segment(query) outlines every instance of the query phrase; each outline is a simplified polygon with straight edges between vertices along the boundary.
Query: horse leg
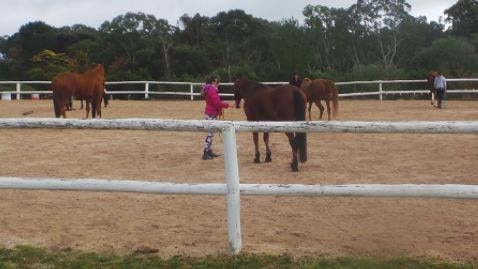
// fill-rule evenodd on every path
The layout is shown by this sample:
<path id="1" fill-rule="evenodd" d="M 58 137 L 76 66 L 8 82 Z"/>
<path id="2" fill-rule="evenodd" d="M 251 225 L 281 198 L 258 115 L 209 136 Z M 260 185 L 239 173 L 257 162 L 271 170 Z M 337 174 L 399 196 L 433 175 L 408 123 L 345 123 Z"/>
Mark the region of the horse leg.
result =
<path id="1" fill-rule="evenodd" d="M 314 102 L 310 101 L 307 103 L 309 103 L 308 106 L 309 120 L 310 121 L 312 121 L 311 117 L 311 113 L 312 103 Z"/>
<path id="2" fill-rule="evenodd" d="M 64 117 L 62 118 L 66 118 L 67 102 L 69 101 L 65 100 L 67 101 L 64 100 L 61 100 L 60 103 L 60 112 L 61 110 L 60 114 Z"/>
<path id="3" fill-rule="evenodd" d="M 71 95 L 68 99 L 66 106 L 66 110 L 68 111 L 72 111 L 74 109 L 72 108 L 73 102 L 73 98 Z"/>
<path id="4" fill-rule="evenodd" d="M 81 101 L 80 105 L 81 103 L 80 109 L 83 109 L 84 107 L 83 103 L 83 99 L 80 99 L 80 103 Z"/>
<path id="5" fill-rule="evenodd" d="M 90 104 L 91 100 L 87 99 L 85 99 L 86 107 L 86 114 L 85 119 L 88 119 L 90 110 Z"/>
<path id="6" fill-rule="evenodd" d="M 253 132 L 253 138 L 255 149 L 255 156 L 254 163 L 260 163 L 260 154 L 258 144 L 258 132 Z"/>
<path id="7" fill-rule="evenodd" d="M 316 105 L 319 109 L 320 110 L 319 119 L 322 120 L 324 109 L 325 109 L 321 103 L 320 100 L 316 100 L 315 103 Z"/>
<path id="8" fill-rule="evenodd" d="M 92 118 L 96 118 L 97 112 L 97 105 L 98 101 L 97 98 L 93 98 L 92 101 L 91 109 L 92 111 Z"/>
<path id="9" fill-rule="evenodd" d="M 299 171 L 298 166 L 298 160 L 297 156 L 298 154 L 297 145 L 296 145 L 294 133 L 286 133 L 287 138 L 288 136 L 289 143 L 291 147 L 292 151 L 292 157 L 291 168 L 293 172 L 297 172 Z"/>
<path id="10" fill-rule="evenodd" d="M 270 162 L 272 161 L 271 157 L 271 153 L 269 145 L 269 133 L 267 132 L 266 131 L 263 135 L 263 139 L 266 146 L 266 155 L 265 162 Z"/>
<path id="11" fill-rule="evenodd" d="M 100 117 L 98 118 L 102 118 L 101 112 L 101 108 L 103 99 L 103 97 L 100 97 L 98 102 L 97 105 L 97 115 Z"/>
<path id="12" fill-rule="evenodd" d="M 329 122 L 331 118 L 330 105 L 330 101 L 331 100 L 327 99 L 325 101 L 327 109 L 328 116 L 328 120 Z"/>

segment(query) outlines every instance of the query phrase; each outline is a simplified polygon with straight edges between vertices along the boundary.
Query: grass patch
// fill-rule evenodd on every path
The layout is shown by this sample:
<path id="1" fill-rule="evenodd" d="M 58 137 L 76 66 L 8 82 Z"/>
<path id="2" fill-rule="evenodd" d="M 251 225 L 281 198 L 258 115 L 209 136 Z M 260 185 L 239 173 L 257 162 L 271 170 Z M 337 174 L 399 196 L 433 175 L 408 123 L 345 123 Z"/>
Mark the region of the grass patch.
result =
<path id="1" fill-rule="evenodd" d="M 91 252 L 83 252 L 66 249 L 59 251 L 53 251 L 25 246 L 19 246 L 13 249 L 6 249 L 0 248 L 0 269 L 21 268 L 37 268 L 42 269 L 65 268 L 99 268 L 103 269 L 116 268 L 134 269 L 153 268 L 157 269 L 164 268 L 195 268 L 199 269 L 212 268 L 242 268 L 246 269 L 263 268 L 306 268 L 329 269 L 343 268 L 352 269 L 435 269 L 449 269 L 462 268 L 471 269 L 478 268 L 478 264 L 473 262 L 468 263 L 456 264 L 430 260 L 421 260 L 409 258 L 392 258 L 348 257 L 329 259 L 318 257 L 311 257 L 295 258 L 285 255 L 276 256 L 266 255 L 251 255 L 245 254 L 234 256 L 211 256 L 199 258 L 176 256 L 165 260 L 154 254 L 148 255 L 135 255 L 119 256 L 111 254 L 99 254 Z"/>

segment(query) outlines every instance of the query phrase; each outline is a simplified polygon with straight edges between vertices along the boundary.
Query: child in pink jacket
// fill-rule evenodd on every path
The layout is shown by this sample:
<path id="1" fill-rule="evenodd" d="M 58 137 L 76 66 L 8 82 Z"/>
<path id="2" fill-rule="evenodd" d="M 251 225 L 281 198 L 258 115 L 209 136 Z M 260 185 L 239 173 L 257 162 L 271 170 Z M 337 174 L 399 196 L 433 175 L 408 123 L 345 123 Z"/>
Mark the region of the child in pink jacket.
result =
<path id="1" fill-rule="evenodd" d="M 202 91 L 206 104 L 204 112 L 207 120 L 216 120 L 222 113 L 222 108 L 228 108 L 229 104 L 221 101 L 218 92 L 219 78 L 216 76 L 211 76 L 206 80 L 206 84 L 203 88 Z M 209 132 L 205 140 L 204 150 L 202 158 L 204 160 L 209 160 L 215 157 L 217 157 L 220 155 L 215 154 L 212 149 L 213 137 L 213 133 Z"/>

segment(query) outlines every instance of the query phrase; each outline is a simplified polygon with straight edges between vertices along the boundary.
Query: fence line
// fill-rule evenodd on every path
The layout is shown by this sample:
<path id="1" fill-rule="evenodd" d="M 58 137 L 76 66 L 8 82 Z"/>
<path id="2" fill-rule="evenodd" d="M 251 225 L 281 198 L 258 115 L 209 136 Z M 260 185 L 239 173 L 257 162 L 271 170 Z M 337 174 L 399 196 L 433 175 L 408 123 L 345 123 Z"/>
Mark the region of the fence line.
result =
<path id="1" fill-rule="evenodd" d="M 444 184 L 360 184 L 326 185 L 286 184 L 240 184 L 239 187 L 241 195 L 262 196 L 268 195 L 279 196 L 298 196 L 331 197 L 345 196 L 350 197 L 394 197 L 411 198 L 415 197 L 469 199 L 478 199 L 478 185 Z M 220 183 L 202 183 L 198 184 L 128 180 L 96 179 L 33 178 L 13 177 L 0 177 L 0 189 L 45 190 L 81 191 L 124 192 L 177 195 L 227 195 L 227 185 Z"/>
<path id="2" fill-rule="evenodd" d="M 191 100 L 200 95 L 199 90 L 195 91 L 195 87 L 200 87 L 204 83 L 184 82 L 152 81 L 115 81 L 113 82 L 106 82 L 105 85 L 120 85 L 139 84 L 144 85 L 144 90 L 140 91 L 134 91 L 130 90 L 126 91 L 107 91 L 110 95 L 123 94 L 142 94 L 146 100 L 152 95 L 168 95 L 189 96 Z M 383 95 L 398 94 L 428 94 L 429 90 L 424 89 L 412 90 L 388 91 L 383 91 L 383 84 L 419 83 L 426 83 L 426 80 L 376 80 L 374 81 L 362 81 L 336 82 L 336 85 L 362 85 L 367 84 L 378 85 L 378 91 L 370 92 L 349 93 L 339 94 L 340 97 L 363 96 L 373 96 L 378 95 L 380 100 L 383 100 Z M 7 85 L 11 84 L 15 85 L 16 91 L 3 91 L 1 96 L 8 94 L 15 94 L 17 100 L 21 100 L 21 95 L 40 94 L 51 94 L 51 91 L 22 91 L 22 84 L 50 84 L 50 81 L 0 81 L 0 85 Z M 188 90 L 179 92 L 171 91 L 151 91 L 150 86 L 152 85 L 183 85 L 188 87 Z M 447 82 L 478 82 L 478 78 L 457 78 L 455 79 L 447 79 Z M 471 89 L 461 89 L 449 90 L 448 93 L 478 93 L 478 89 L 473 88 Z M 287 82 L 261 82 L 270 85 L 279 85 L 288 84 Z M 234 95 L 231 94 L 226 94 L 228 93 L 219 95 L 229 97 Z M 234 85 L 231 83 L 222 83 L 222 85 Z"/>
<path id="3" fill-rule="evenodd" d="M 241 132 L 319 132 L 368 133 L 463 133 L 474 134 L 478 133 L 478 121 L 378 121 L 374 122 L 366 121 L 310 121 L 288 122 L 265 122 L 231 121 L 188 120 L 131 118 L 119 119 L 72 119 L 50 118 L 0 118 L 0 129 L 5 128 L 55 128 L 78 129 L 113 129 L 136 130 L 175 131 L 200 132 L 222 132 L 228 128 L 232 128 L 236 131 Z"/>
<path id="4" fill-rule="evenodd" d="M 303 132 L 341 132 L 374 133 L 457 133 L 478 134 L 478 121 L 400 122 L 267 122 L 198 121 L 142 119 L 92 120 L 37 118 L 0 118 L 0 128 L 50 128 L 101 129 L 159 130 L 201 132 L 214 131 L 223 133 L 225 173 L 225 184 L 181 184 L 154 182 L 102 180 L 92 179 L 65 180 L 59 179 L 30 179 L 6 177 L 0 177 L 0 188 L 106 191 L 118 191 L 179 194 L 226 194 L 227 200 L 227 214 L 228 236 L 230 250 L 234 253 L 240 252 L 242 244 L 240 214 L 240 194 L 257 195 L 290 195 L 313 196 L 411 197 L 457 198 L 468 199 L 478 199 L 478 185 L 455 185 L 451 184 L 441 185 L 436 184 L 424 185 L 407 184 L 393 185 L 376 184 L 346 185 L 310 185 L 292 184 L 288 185 L 272 184 L 240 184 L 238 162 L 237 158 L 236 131 Z"/>

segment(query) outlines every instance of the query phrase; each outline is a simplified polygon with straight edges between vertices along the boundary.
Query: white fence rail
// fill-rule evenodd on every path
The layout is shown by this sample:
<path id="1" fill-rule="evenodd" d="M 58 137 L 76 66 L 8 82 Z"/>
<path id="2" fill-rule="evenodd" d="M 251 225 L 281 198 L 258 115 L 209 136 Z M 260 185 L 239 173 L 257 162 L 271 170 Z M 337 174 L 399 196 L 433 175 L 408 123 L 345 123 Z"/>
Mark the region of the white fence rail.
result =
<path id="1" fill-rule="evenodd" d="M 133 90 L 121 91 L 107 90 L 108 94 L 113 95 L 144 95 L 145 100 L 149 98 L 153 95 L 166 95 L 189 96 L 192 101 L 196 96 L 200 96 L 200 88 L 203 83 L 183 82 L 149 81 L 117 81 L 115 82 L 106 82 L 106 85 L 144 85 L 144 90 Z M 338 94 L 341 97 L 366 96 L 378 96 L 381 101 L 384 95 L 401 94 L 428 94 L 429 90 L 424 86 L 425 80 L 377 80 L 375 81 L 362 81 L 340 82 L 336 82 L 337 86 L 346 85 L 374 85 L 378 91 L 359 92 Z M 2 91 L 2 96 L 9 95 L 10 99 L 13 93 L 18 101 L 21 99 L 21 95 L 40 94 L 52 94 L 51 90 L 43 91 L 28 91 L 22 90 L 22 85 L 39 84 L 50 84 L 50 81 L 0 81 L 0 85 L 14 85 L 15 91 Z M 403 84 L 405 83 L 415 83 L 418 85 L 414 89 L 398 90 L 383 90 L 383 84 Z M 184 86 L 184 91 L 175 91 L 151 90 L 151 85 L 169 85 Z M 478 89 L 472 87 L 465 89 L 450 89 L 447 93 L 478 93 Z M 447 82 L 478 82 L 478 78 L 459 78 L 457 79 L 447 79 Z M 287 82 L 262 82 L 269 85 L 278 85 L 287 84 Z M 219 94 L 223 96 L 231 97 L 233 94 Z M 222 85 L 232 85 L 232 83 L 222 83 Z"/>
<path id="2" fill-rule="evenodd" d="M 279 196 L 299 196 L 332 197 L 344 196 L 351 197 L 403 197 L 473 199 L 478 199 L 478 185 L 440 184 L 362 184 L 328 185 L 282 184 L 240 184 L 239 187 L 241 195 L 262 196 L 268 195 Z M 124 192 L 177 195 L 227 195 L 227 185 L 219 183 L 203 183 L 197 184 L 127 180 L 83 179 L 67 179 L 0 177 L 0 189 L 47 190 L 84 191 L 117 192 Z"/>
<path id="3" fill-rule="evenodd" d="M 85 120 L 71 119 L 29 118 L 0 118 L 0 129 L 5 128 L 72 128 L 148 130 L 166 130 L 175 131 L 206 132 L 210 130 L 223 133 L 225 172 L 226 184 L 199 184 L 152 182 L 119 180 L 80 179 L 74 180 L 57 179 L 0 177 L 0 189 L 65 190 L 106 191 L 156 193 L 168 194 L 227 195 L 227 212 L 229 245 L 232 253 L 238 253 L 241 249 L 240 194 L 249 195 L 281 195 L 314 196 L 406 197 L 423 197 L 469 199 L 478 199 L 478 185 L 430 184 L 410 184 L 388 185 L 380 184 L 338 185 L 264 184 L 240 184 L 235 133 L 239 131 L 258 131 L 281 132 L 287 131 L 302 132 L 345 132 L 368 133 L 459 133 L 478 134 L 478 121 L 432 122 L 297 122 L 246 122 L 212 121 L 159 120 L 151 119 Z"/>

